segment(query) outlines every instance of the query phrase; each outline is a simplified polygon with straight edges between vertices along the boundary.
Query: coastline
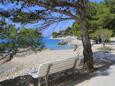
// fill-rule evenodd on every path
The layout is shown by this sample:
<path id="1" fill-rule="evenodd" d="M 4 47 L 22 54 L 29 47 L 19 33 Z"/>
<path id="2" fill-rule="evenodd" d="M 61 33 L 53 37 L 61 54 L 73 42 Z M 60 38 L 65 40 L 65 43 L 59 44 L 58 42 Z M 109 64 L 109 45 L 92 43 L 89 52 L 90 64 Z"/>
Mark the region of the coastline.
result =
<path id="1" fill-rule="evenodd" d="M 66 36 L 64 37 L 59 37 L 55 38 L 51 37 L 48 39 L 60 40 L 60 42 L 63 42 L 67 44 L 68 45 L 76 45 L 83 44 L 80 42 L 82 41 L 76 38 L 78 37 L 74 36 Z"/>
<path id="2" fill-rule="evenodd" d="M 53 39 L 60 40 L 64 40 L 66 38 L 64 37 L 56 37 L 58 38 L 49 37 L 49 39 Z"/>

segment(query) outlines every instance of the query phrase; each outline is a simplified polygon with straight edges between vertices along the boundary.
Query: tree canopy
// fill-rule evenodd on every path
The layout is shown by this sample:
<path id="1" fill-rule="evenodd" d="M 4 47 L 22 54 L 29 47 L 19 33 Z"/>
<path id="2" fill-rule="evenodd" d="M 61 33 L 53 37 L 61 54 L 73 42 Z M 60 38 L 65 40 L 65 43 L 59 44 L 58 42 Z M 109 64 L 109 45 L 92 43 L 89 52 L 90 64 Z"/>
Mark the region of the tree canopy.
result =
<path id="1" fill-rule="evenodd" d="M 23 52 L 23 49 L 26 49 L 28 52 L 28 50 L 37 51 L 43 48 L 42 39 L 42 37 L 40 33 L 33 29 L 30 29 L 22 28 L 19 30 L 17 29 L 13 26 L 6 26 L 0 29 L 0 39 L 2 40 L 6 40 L 1 43 L 0 44 L 0 54 L 3 58 L 8 57 L 10 57 L 10 59 L 17 53 Z M 19 50 L 22 49 L 22 51 Z"/>

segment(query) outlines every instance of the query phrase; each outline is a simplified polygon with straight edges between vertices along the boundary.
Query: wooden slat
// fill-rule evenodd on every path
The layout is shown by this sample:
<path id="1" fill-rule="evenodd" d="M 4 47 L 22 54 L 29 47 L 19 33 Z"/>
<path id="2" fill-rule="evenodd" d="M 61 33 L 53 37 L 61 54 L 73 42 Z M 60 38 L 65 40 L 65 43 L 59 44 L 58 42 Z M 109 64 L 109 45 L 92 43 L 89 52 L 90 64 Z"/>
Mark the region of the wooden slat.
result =
<path id="1" fill-rule="evenodd" d="M 70 57 L 72 58 L 68 58 L 64 59 L 51 62 L 45 63 L 46 64 L 41 64 L 38 70 L 38 76 L 41 77 L 45 76 L 46 75 L 49 64 L 52 64 L 51 68 L 49 72 L 49 74 L 51 74 L 62 71 L 72 68 L 74 65 L 75 59 L 77 58 L 74 57 Z"/>

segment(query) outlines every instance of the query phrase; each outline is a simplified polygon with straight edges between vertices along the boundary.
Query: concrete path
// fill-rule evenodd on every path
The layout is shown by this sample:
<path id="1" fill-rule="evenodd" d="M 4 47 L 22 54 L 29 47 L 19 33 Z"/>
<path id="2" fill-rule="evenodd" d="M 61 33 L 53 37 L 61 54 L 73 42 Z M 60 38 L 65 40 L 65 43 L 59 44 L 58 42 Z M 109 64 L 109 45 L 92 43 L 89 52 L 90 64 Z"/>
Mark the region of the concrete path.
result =
<path id="1" fill-rule="evenodd" d="M 97 77 L 95 77 L 90 80 L 89 81 L 87 84 L 88 85 L 82 85 L 85 86 L 115 86 L 115 65 L 112 66 L 107 70 L 103 72 L 100 72 Z"/>
<path id="2" fill-rule="evenodd" d="M 75 86 L 115 86 L 115 65 L 112 65 L 109 69 L 102 72 L 98 72 L 98 75 L 97 76 L 92 78 L 88 80 L 85 80 L 84 82 L 74 85 Z"/>

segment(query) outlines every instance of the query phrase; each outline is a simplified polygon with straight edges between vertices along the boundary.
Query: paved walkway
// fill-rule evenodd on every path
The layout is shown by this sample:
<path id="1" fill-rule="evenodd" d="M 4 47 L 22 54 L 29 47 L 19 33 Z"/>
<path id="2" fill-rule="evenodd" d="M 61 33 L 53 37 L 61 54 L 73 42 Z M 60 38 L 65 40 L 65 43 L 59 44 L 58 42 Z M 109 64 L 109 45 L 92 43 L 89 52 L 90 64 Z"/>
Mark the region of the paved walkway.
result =
<path id="1" fill-rule="evenodd" d="M 99 75 L 95 77 L 90 80 L 89 81 L 87 84 L 88 85 L 82 85 L 85 86 L 115 86 L 115 65 L 112 66 L 107 70 L 103 72 L 101 72 L 98 74 Z"/>
<path id="2" fill-rule="evenodd" d="M 115 86 L 115 65 L 112 65 L 109 69 L 102 72 L 101 71 L 97 73 L 99 74 L 97 76 L 84 81 L 81 83 L 74 85 L 72 86 Z"/>

